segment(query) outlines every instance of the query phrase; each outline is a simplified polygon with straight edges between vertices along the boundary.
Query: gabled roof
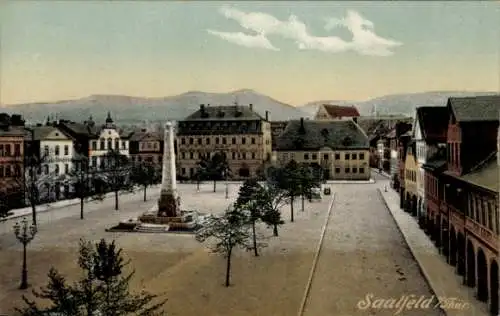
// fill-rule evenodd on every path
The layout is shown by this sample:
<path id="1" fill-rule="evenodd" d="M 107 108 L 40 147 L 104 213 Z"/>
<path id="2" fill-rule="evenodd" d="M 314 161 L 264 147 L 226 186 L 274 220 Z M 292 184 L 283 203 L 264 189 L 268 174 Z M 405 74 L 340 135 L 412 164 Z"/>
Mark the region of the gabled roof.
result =
<path id="1" fill-rule="evenodd" d="M 447 107 L 450 108 L 455 117 L 458 122 L 467 122 L 490 121 L 498 121 L 499 117 L 500 103 L 500 95 L 488 95 L 486 96 L 464 97 L 458 98 L 452 97 L 448 99 Z"/>
<path id="2" fill-rule="evenodd" d="M 327 104 L 323 104 L 323 106 L 326 111 L 331 118 L 350 117 L 358 117 L 360 116 L 359 112 L 355 106 L 344 106 Z"/>
<path id="3" fill-rule="evenodd" d="M 423 139 L 427 142 L 446 142 L 446 134 L 448 126 L 449 118 L 449 110 L 447 107 L 439 106 L 425 106 L 416 108 L 416 118 L 419 124 Z"/>
<path id="4" fill-rule="evenodd" d="M 369 143 L 366 135 L 356 123 L 351 120 L 341 121 L 320 121 L 304 120 L 291 120 L 283 132 L 277 139 L 277 150 L 281 151 L 306 150 L 312 150 L 316 151 L 324 147 L 328 147 L 332 149 L 346 149 L 350 148 L 369 149 Z"/>
<path id="5" fill-rule="evenodd" d="M 30 128 L 34 131 L 34 140 L 46 140 L 49 135 L 54 132 L 57 132 L 62 134 L 69 139 L 72 140 L 73 138 L 62 130 L 56 127 L 52 126 L 35 126 Z M 29 136 L 33 135 L 29 131 Z"/>
<path id="6" fill-rule="evenodd" d="M 130 141 L 143 141 L 148 139 L 155 140 L 159 140 L 159 141 L 163 140 L 161 134 L 156 132 L 146 131 L 141 131 L 135 131 L 130 137 Z"/>
<path id="7" fill-rule="evenodd" d="M 200 109 L 195 112 L 184 119 L 184 121 L 190 121 L 199 120 L 208 121 L 219 120 L 228 121 L 261 120 L 265 120 L 264 118 L 250 108 L 250 106 L 233 105 L 231 106 L 200 106 Z"/>
<path id="8" fill-rule="evenodd" d="M 475 185 L 489 190 L 495 192 L 499 192 L 499 177 L 497 159 L 497 154 L 496 152 L 491 155 L 484 161 L 477 166 L 470 172 L 458 178 L 462 180 Z"/>

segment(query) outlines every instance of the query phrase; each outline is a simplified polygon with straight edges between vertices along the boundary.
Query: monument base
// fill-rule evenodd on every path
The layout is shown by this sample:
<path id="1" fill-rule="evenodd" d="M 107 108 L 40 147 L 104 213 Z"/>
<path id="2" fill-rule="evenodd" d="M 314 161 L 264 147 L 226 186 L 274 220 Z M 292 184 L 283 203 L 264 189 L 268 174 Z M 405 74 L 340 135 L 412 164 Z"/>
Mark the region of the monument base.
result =
<path id="1" fill-rule="evenodd" d="M 162 191 L 158 203 L 158 210 L 157 217 L 165 217 L 174 218 L 179 216 L 180 210 L 180 199 L 177 195 L 175 191 Z"/>

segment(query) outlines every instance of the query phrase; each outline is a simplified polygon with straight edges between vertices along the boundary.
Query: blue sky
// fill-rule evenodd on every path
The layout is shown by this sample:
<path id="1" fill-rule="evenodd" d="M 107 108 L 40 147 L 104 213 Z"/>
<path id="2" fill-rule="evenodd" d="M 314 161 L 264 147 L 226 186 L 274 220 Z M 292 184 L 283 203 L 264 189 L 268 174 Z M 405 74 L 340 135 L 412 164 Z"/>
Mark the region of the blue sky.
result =
<path id="1" fill-rule="evenodd" d="M 94 94 L 119 94 L 156 97 L 178 94 L 192 90 L 220 92 L 249 88 L 294 105 L 321 99 L 362 100 L 387 94 L 439 90 L 499 91 L 500 65 L 500 2 L 346 2 L 216 2 L 210 1 L 177 2 L 157 1 L 151 2 L 11 1 L 1 3 L 0 102 L 4 104 L 78 98 Z"/>

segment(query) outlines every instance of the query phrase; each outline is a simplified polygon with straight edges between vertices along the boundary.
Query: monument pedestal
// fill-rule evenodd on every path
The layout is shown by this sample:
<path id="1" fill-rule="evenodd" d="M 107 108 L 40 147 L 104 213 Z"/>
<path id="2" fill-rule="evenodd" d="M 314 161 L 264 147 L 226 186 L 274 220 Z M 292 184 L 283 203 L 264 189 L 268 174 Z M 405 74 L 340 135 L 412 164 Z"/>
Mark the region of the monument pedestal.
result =
<path id="1" fill-rule="evenodd" d="M 175 191 L 168 190 L 170 191 L 162 191 L 158 203 L 158 217 L 176 217 L 180 216 L 180 199 Z"/>

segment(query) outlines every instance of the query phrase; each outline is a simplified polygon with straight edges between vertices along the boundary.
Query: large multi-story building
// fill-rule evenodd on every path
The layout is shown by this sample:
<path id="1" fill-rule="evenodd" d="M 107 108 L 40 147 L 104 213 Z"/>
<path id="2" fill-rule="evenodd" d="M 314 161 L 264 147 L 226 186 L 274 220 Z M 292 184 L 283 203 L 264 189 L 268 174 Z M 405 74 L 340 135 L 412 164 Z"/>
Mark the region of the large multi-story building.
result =
<path id="1" fill-rule="evenodd" d="M 405 168 L 404 183 L 405 191 L 405 202 L 404 206 L 406 210 L 416 216 L 417 214 L 417 180 L 418 166 L 416 158 L 416 144 L 414 140 L 413 140 L 408 143 L 405 158 Z"/>
<path id="2" fill-rule="evenodd" d="M 413 132 L 413 138 L 416 144 L 416 156 L 418 168 L 416 180 L 417 190 L 417 215 L 419 219 L 419 223 L 423 225 L 426 214 L 427 207 L 425 205 L 425 170 L 423 166 L 430 157 L 435 155 L 440 148 L 446 147 L 446 135 L 448 119 L 448 111 L 447 107 L 437 106 L 435 107 L 418 107 L 416 110 Z"/>
<path id="3" fill-rule="evenodd" d="M 477 299 L 489 304 L 491 315 L 497 315 L 499 311 L 499 285 L 498 262 L 500 233 L 499 220 L 499 169 L 497 161 L 498 149 L 498 135 L 500 100 L 500 95 L 449 99 L 446 108 L 448 113 L 447 136 L 446 148 L 441 149 L 424 164 L 426 171 L 425 188 L 428 223 L 427 229 L 439 250 L 446 258 L 447 262 L 456 268 L 457 274 L 463 276 L 464 284 L 477 290 Z"/>
<path id="4" fill-rule="evenodd" d="M 158 132 L 153 131 L 149 131 L 146 129 L 142 129 L 133 133 L 129 140 L 130 147 L 129 152 L 131 161 L 135 163 L 148 162 L 156 165 L 161 166 L 162 162 L 163 152 L 163 139 L 162 135 Z"/>
<path id="5" fill-rule="evenodd" d="M 31 153 L 35 155 L 40 161 L 40 175 L 38 179 L 41 183 L 39 188 L 40 200 L 43 201 L 57 200 L 69 195 L 70 191 L 70 187 L 67 183 L 67 176 L 71 173 L 72 169 L 74 149 L 73 139 L 61 130 L 56 127 L 48 125 L 43 126 L 39 125 L 31 128 L 31 132 L 26 134 L 26 142 L 30 144 L 31 148 Z"/>
<path id="6" fill-rule="evenodd" d="M 24 184 L 23 172 L 24 154 L 24 122 L 19 115 L 10 115 L 3 113 L 0 116 L 0 209 L 10 209 L 22 206 L 23 202 Z"/>
<path id="7" fill-rule="evenodd" d="M 306 163 L 320 167 L 324 170 L 325 176 L 329 179 L 348 180 L 366 180 L 370 178 L 369 156 L 369 146 L 367 136 L 355 122 L 351 120 L 332 120 L 316 121 L 300 119 L 295 121 L 290 121 L 283 133 L 278 137 L 276 147 L 276 160 L 279 165 L 284 165 L 293 160 L 299 163 Z"/>
<path id="8" fill-rule="evenodd" d="M 252 105 L 246 106 L 239 105 L 225 106 L 206 106 L 202 104 L 198 110 L 183 120 L 178 122 L 177 129 L 177 160 L 181 177 L 193 177 L 196 173 L 199 161 L 204 157 L 210 156 L 218 152 L 225 154 L 233 178 L 242 179 L 258 175 L 266 162 L 271 160 L 272 146 L 271 126 L 266 112 L 266 117 L 262 117 L 254 111 Z"/>

